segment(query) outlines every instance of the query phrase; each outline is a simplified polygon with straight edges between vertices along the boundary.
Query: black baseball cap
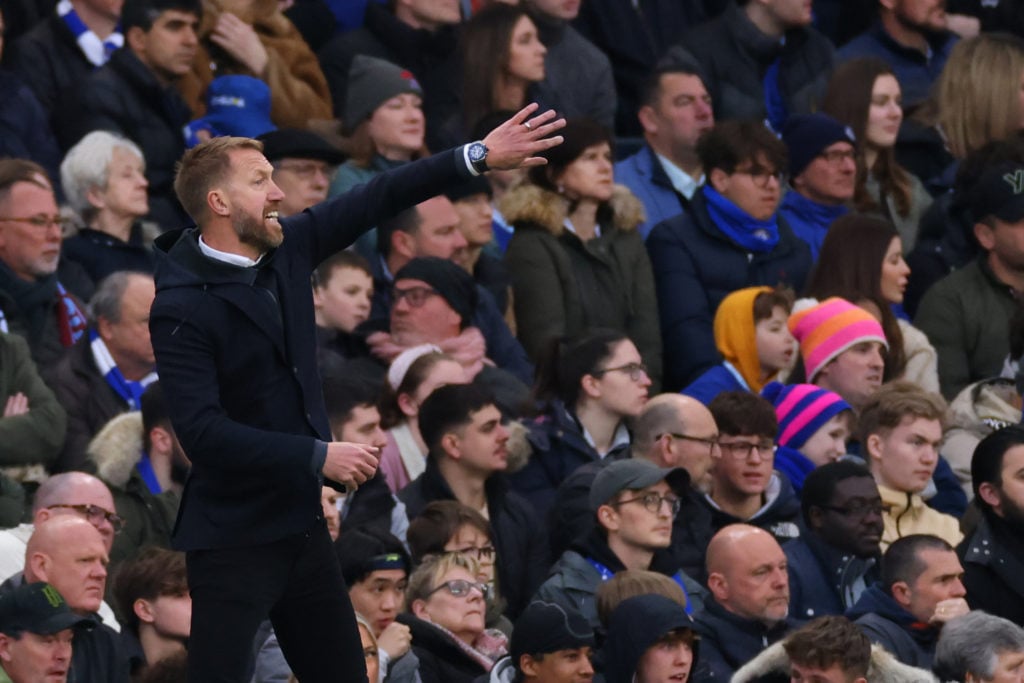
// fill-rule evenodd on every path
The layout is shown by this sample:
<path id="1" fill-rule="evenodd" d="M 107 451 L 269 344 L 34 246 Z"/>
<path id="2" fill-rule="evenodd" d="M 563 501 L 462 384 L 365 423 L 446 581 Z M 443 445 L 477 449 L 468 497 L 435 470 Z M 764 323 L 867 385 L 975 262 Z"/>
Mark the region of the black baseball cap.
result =
<path id="1" fill-rule="evenodd" d="M 1024 164 L 1016 162 L 1004 162 L 984 171 L 973 188 L 968 194 L 968 205 L 975 221 L 980 221 L 987 217 L 992 216 L 1004 222 L 1015 223 L 1024 220 Z"/>
<path id="2" fill-rule="evenodd" d="M 312 132 L 300 129 L 284 128 L 260 134 L 256 139 L 260 140 L 264 146 L 264 156 L 271 162 L 285 158 L 312 159 L 319 160 L 332 164 L 338 164 L 344 161 L 345 155 L 320 136 Z"/>
<path id="3" fill-rule="evenodd" d="M 49 583 L 37 582 L 22 585 L 10 592 L 0 596 L 0 632 L 11 635 L 25 631 L 41 635 L 51 635 L 70 628 L 83 627 L 91 628 L 95 623 L 90 619 L 75 614 L 58 591 Z"/>
<path id="4" fill-rule="evenodd" d="M 589 494 L 590 507 L 595 512 L 622 490 L 637 490 L 649 487 L 664 479 L 677 495 L 683 495 L 689 486 L 690 480 L 687 470 L 680 468 L 660 468 L 648 460 L 636 458 L 629 458 L 611 463 L 605 467 L 596 475 Z"/>

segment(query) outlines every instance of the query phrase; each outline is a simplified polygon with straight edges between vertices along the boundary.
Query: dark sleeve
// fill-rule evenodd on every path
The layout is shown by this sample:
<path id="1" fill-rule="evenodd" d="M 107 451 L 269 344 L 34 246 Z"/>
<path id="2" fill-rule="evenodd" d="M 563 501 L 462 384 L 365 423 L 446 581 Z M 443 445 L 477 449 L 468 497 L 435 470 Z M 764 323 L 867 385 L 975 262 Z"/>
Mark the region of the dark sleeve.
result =
<path id="1" fill-rule="evenodd" d="M 6 391 L 0 394 L 0 414 L 9 397 L 20 392 L 28 398 L 29 411 L 24 415 L 0 418 L 0 465 L 7 466 L 39 463 L 48 465 L 55 459 L 64 441 L 67 423 L 66 413 L 51 390 L 41 379 L 31 358 L 27 343 L 19 336 L 8 334 L 0 334 L 0 368 L 10 368 L 10 381 Z"/>
<path id="2" fill-rule="evenodd" d="M 639 232 L 633 232 L 626 237 L 632 242 L 629 252 L 634 258 L 627 266 L 631 288 L 632 314 L 628 322 L 627 331 L 630 338 L 636 345 L 648 368 L 648 373 L 654 384 L 651 390 L 652 395 L 658 392 L 662 381 L 662 343 L 655 286 L 651 263 Z"/>
<path id="3" fill-rule="evenodd" d="M 940 455 L 935 472 L 932 477 L 937 489 L 937 494 L 927 501 L 928 505 L 934 509 L 960 519 L 966 511 L 968 502 L 966 495 L 957 477 L 946 459 Z"/>
<path id="4" fill-rule="evenodd" d="M 512 334 L 491 294 L 478 286 L 478 303 L 473 318 L 474 325 L 478 327 L 485 338 L 487 357 L 500 368 L 513 375 L 527 386 L 532 386 L 534 369 L 523 347 Z"/>
<path id="5" fill-rule="evenodd" d="M 30 87 L 43 107 L 48 111 L 52 111 L 58 100 L 56 82 L 51 65 L 50 51 L 32 35 L 25 35 L 12 45 L 9 62 L 14 71 L 18 74 L 22 81 Z"/>
<path id="6" fill-rule="evenodd" d="M 925 333 L 937 353 L 938 359 L 938 371 L 942 393 L 947 400 L 953 400 L 962 389 L 970 383 L 970 358 L 968 353 L 967 332 L 964 328 L 964 311 L 962 310 L 960 296 L 953 288 L 938 283 L 926 293 L 919 306 L 914 322 L 915 327 Z"/>

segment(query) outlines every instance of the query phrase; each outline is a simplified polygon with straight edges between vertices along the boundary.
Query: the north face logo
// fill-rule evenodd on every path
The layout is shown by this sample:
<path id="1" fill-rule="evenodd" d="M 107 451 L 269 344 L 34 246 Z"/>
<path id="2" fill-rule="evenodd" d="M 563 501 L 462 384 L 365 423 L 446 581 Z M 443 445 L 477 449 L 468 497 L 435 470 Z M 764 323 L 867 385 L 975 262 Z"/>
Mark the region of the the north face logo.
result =
<path id="1" fill-rule="evenodd" d="M 1003 178 L 1013 189 L 1014 194 L 1021 194 L 1024 190 L 1024 169 L 1018 169 L 1012 173 L 1008 173 L 1003 176 Z"/>

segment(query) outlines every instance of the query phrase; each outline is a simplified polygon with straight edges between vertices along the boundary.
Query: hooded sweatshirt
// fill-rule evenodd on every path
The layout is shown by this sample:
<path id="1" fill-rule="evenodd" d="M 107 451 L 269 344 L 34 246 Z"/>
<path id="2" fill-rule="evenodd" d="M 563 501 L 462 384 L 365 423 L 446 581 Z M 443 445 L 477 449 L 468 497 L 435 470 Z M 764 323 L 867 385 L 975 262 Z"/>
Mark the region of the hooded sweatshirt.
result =
<path id="1" fill-rule="evenodd" d="M 650 594 L 626 599 L 613 611 L 604 652 L 606 683 L 632 683 L 637 666 L 645 651 L 653 645 L 664 635 L 680 628 L 693 629 L 693 622 L 679 604 L 662 596 Z M 690 670 L 692 675 L 698 664 L 696 650 Z"/>
<path id="2" fill-rule="evenodd" d="M 865 591 L 855 605 L 847 611 L 845 616 L 856 623 L 874 643 L 881 645 L 905 664 L 930 670 L 935 652 L 939 630 L 933 626 L 919 621 L 893 599 L 880 583 L 875 583 Z"/>

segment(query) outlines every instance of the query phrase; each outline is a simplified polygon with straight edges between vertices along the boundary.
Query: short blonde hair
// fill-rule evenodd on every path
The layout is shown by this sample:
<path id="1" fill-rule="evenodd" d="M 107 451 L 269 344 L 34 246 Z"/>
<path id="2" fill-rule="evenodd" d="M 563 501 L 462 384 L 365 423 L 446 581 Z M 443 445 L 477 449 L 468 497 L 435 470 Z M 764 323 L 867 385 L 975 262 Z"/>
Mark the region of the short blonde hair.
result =
<path id="1" fill-rule="evenodd" d="M 197 222 L 207 215 L 207 195 L 210 190 L 225 179 L 231 164 L 230 155 L 232 151 L 249 149 L 262 152 L 264 143 L 250 138 L 229 136 L 213 138 L 188 150 L 177 164 L 174 190 L 185 211 Z"/>
<path id="2" fill-rule="evenodd" d="M 596 595 L 597 612 L 601 624 L 608 628 L 611 614 L 620 603 L 629 598 L 641 595 L 655 594 L 668 598 L 685 608 L 687 604 L 687 597 L 681 586 L 671 578 L 661 573 L 644 570 L 627 570 L 616 574 L 610 579 L 599 586 Z"/>
<path id="3" fill-rule="evenodd" d="M 948 405 L 941 396 L 924 390 L 914 383 L 907 381 L 894 381 L 882 386 L 866 403 L 859 416 L 858 429 L 860 442 L 865 445 L 869 436 L 873 434 L 885 435 L 900 425 L 906 417 L 918 418 L 938 421 L 944 430 L 947 422 Z"/>
<path id="4" fill-rule="evenodd" d="M 445 553 L 427 557 L 416 569 L 409 578 L 406 595 L 407 608 L 411 610 L 412 603 L 416 600 L 427 600 L 430 594 L 437 586 L 438 580 L 454 569 L 460 568 L 465 570 L 475 577 L 479 574 L 478 562 L 473 558 L 467 557 L 459 553 Z"/>

